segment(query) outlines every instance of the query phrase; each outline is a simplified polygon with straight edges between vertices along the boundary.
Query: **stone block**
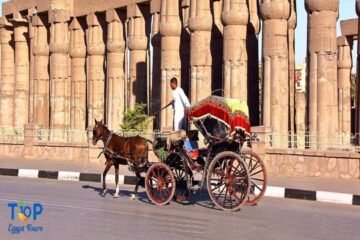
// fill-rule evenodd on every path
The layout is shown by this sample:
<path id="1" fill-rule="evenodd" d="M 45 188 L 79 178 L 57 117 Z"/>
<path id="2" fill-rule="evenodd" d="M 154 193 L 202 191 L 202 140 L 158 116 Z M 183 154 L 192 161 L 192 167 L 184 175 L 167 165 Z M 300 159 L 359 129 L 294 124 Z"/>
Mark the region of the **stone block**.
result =
<path id="1" fill-rule="evenodd" d="M 70 20 L 70 15 L 68 11 L 66 10 L 61 10 L 55 9 L 57 10 L 52 10 L 48 12 L 48 22 L 51 23 L 57 23 L 66 22 Z"/>
<path id="2" fill-rule="evenodd" d="M 142 14 L 138 5 L 136 4 L 132 4 L 127 6 L 127 18 L 140 17 L 142 16 Z"/>
<path id="3" fill-rule="evenodd" d="M 109 23 L 115 21 L 116 21 L 120 22 L 120 18 L 116 10 L 114 9 L 110 9 L 106 11 L 106 21 Z"/>
<path id="4" fill-rule="evenodd" d="M 333 171 L 336 167 L 337 169 L 337 159 L 335 158 L 330 158 L 328 162 L 326 170 L 329 172 Z"/>
<path id="5" fill-rule="evenodd" d="M 360 179 L 359 173 L 360 167 L 360 160 L 356 159 L 349 159 L 349 173 L 352 177 L 352 178 L 356 179 Z"/>
<path id="6" fill-rule="evenodd" d="M 339 169 L 340 174 L 349 174 L 349 159 L 339 158 L 337 160 L 338 171 Z"/>
<path id="7" fill-rule="evenodd" d="M 159 13 L 161 8 L 161 0 L 151 0 L 150 5 L 150 13 Z"/>
<path id="8" fill-rule="evenodd" d="M 100 26 L 100 22 L 99 22 L 98 18 L 95 13 L 91 13 L 87 15 L 86 18 L 87 25 L 90 27 L 93 26 Z"/>
<path id="9" fill-rule="evenodd" d="M 320 171 L 320 162 L 317 157 L 307 157 L 306 155 L 305 160 L 305 168 L 306 176 L 316 176 L 316 174 L 318 175 Z"/>

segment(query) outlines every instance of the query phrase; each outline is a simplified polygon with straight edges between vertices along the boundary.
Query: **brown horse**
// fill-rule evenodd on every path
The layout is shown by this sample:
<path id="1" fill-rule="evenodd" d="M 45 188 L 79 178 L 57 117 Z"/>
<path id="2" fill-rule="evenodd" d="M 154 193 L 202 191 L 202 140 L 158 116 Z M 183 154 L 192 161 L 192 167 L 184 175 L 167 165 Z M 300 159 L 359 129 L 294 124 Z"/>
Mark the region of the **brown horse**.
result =
<path id="1" fill-rule="evenodd" d="M 107 192 L 106 183 L 106 174 L 113 165 L 115 168 L 115 175 L 116 191 L 113 198 L 119 198 L 119 184 L 118 180 L 119 176 L 119 165 L 129 165 L 129 168 L 135 172 L 136 178 L 136 184 L 134 192 L 130 197 L 134 200 L 136 197 L 141 178 L 141 172 L 146 172 L 149 166 L 148 157 L 148 140 L 139 136 L 127 137 L 123 137 L 111 132 L 103 122 L 95 120 L 95 125 L 93 129 L 93 135 L 92 142 L 95 146 L 100 139 L 103 142 L 104 146 L 103 152 L 106 158 L 105 169 L 103 173 L 103 190 L 102 195 L 105 196 Z"/>

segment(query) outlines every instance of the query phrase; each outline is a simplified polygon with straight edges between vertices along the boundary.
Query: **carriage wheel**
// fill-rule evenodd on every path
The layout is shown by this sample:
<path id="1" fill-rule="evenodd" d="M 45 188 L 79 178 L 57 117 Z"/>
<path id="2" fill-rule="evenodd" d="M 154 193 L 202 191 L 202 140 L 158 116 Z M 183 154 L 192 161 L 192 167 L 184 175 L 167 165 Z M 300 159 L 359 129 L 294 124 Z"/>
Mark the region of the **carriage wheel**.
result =
<path id="1" fill-rule="evenodd" d="M 173 173 L 175 179 L 176 185 L 175 196 L 177 201 L 181 202 L 185 200 L 188 196 L 189 195 L 189 191 L 187 185 L 187 180 L 192 177 L 185 171 L 183 162 L 180 155 L 179 155 L 175 153 L 171 153 L 166 160 L 166 164 L 170 167 Z"/>
<path id="2" fill-rule="evenodd" d="M 145 182 L 145 186 L 148 198 L 156 205 L 164 205 L 168 203 L 172 199 L 174 195 L 176 186 L 174 176 L 172 172 L 168 166 L 162 163 L 156 163 L 150 167 L 146 175 Z"/>
<path id="3" fill-rule="evenodd" d="M 214 204 L 220 208 L 224 210 L 228 210 L 235 211 L 240 209 L 245 202 L 250 189 L 250 179 L 248 170 L 247 165 L 241 157 L 242 156 L 232 152 L 227 151 L 217 154 L 210 164 L 207 175 L 207 184 L 209 195 Z"/>
<path id="4" fill-rule="evenodd" d="M 259 156 L 255 153 L 251 151 L 245 151 L 241 152 L 248 167 L 249 171 L 251 185 L 250 183 L 250 191 L 245 204 L 248 205 L 253 205 L 257 203 L 263 196 L 266 190 L 267 181 L 267 177 L 265 165 L 264 163 Z"/>

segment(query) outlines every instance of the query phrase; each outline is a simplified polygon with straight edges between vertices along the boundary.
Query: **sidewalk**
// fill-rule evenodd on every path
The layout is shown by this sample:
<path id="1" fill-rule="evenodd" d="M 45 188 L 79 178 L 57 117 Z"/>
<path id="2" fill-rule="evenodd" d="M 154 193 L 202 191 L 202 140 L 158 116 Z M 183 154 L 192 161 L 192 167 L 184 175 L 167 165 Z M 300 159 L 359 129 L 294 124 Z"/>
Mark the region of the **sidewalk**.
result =
<path id="1" fill-rule="evenodd" d="M 343 203 L 352 202 L 352 204 L 360 205 L 360 180 L 333 179 L 310 177 L 278 177 L 268 176 L 266 196 L 296 198 L 310 200 L 317 200 L 320 198 L 329 198 L 328 201 L 333 202 L 338 202 Z M 57 161 L 37 160 L 0 158 L 0 175 L 7 175 L 23 177 L 45 178 L 49 178 L 61 180 L 80 181 L 86 181 L 101 182 L 101 175 L 104 169 L 104 163 L 84 163 L 64 161 Z M 128 170 L 127 166 L 120 166 L 120 184 L 135 184 L 135 175 Z M 114 179 L 114 167 L 109 171 L 106 182 L 113 183 Z M 342 197 L 346 200 L 341 200 Z"/>

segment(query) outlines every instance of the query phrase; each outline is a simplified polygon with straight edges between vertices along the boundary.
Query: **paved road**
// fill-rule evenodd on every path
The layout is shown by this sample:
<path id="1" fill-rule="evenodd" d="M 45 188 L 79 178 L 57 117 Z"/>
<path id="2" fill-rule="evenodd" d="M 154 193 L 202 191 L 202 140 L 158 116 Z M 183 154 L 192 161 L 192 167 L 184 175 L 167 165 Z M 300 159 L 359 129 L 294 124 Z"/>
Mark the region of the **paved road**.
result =
<path id="1" fill-rule="evenodd" d="M 337 204 L 330 204 L 308 201 L 268 198 L 263 199 L 257 207 L 244 207 L 241 211 L 234 213 L 228 213 L 214 209 L 206 196 L 200 197 L 196 204 L 184 205 L 173 202 L 166 206 L 160 207 L 149 204 L 143 189 L 138 200 L 132 201 L 128 199 L 133 187 L 122 186 L 120 199 L 114 199 L 109 195 L 104 198 L 99 196 L 100 184 L 96 183 L 92 184 L 6 177 L 0 177 L 0 240 L 17 239 L 50 239 L 55 240 L 62 239 L 67 240 L 118 239 L 235 239 L 359 239 L 360 233 L 360 207 Z M 12 222 L 10 208 L 6 205 L 10 202 L 19 202 L 25 200 L 25 206 L 39 201 L 43 206 L 43 212 L 36 221 L 30 220 L 26 224 L 31 224 L 35 227 L 39 226 L 43 227 L 43 232 L 25 232 L 18 235 L 13 235 L 8 232 L 9 225 L 16 226 L 25 225 L 17 217 Z"/>

